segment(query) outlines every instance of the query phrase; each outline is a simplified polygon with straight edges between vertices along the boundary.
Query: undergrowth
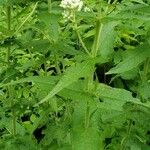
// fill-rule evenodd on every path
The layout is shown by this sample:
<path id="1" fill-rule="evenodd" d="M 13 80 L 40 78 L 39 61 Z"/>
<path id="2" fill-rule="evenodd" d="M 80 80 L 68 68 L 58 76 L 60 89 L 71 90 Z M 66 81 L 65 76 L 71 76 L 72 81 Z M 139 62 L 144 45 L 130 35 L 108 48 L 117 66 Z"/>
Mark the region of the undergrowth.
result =
<path id="1" fill-rule="evenodd" d="M 0 0 L 0 104 L 0 149 L 9 150 L 96 150 L 150 150 L 150 61 L 150 0 L 89 0 L 79 1 L 79 4 L 71 8 L 72 4 L 64 3 L 58 0 Z"/>

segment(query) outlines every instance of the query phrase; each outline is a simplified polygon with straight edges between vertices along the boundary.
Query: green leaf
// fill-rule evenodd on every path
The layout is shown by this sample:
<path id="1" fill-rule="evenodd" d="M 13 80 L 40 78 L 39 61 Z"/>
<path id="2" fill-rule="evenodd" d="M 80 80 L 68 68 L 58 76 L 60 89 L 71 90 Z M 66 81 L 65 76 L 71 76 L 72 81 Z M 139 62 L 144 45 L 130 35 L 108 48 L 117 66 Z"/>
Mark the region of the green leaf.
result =
<path id="1" fill-rule="evenodd" d="M 80 63 L 77 63 L 67 69 L 65 73 L 57 84 L 49 94 L 42 100 L 41 100 L 39 104 L 40 104 L 48 100 L 63 89 L 70 85 L 71 84 L 77 81 L 78 79 L 82 77 L 86 77 L 90 75 L 89 74 L 93 71 L 95 62 L 93 59 L 89 59 L 89 60 L 84 61 Z"/>
<path id="2" fill-rule="evenodd" d="M 86 129 L 82 128 L 77 128 L 73 129 L 73 137 L 72 150 L 97 150 L 101 148 L 100 137 L 98 132 L 96 128 L 93 128 L 91 127 Z"/>
<path id="3" fill-rule="evenodd" d="M 126 58 L 120 63 L 115 67 L 109 70 L 106 74 L 118 74 L 126 72 L 131 70 L 135 68 L 146 60 L 150 55 L 150 46 L 148 44 L 144 44 L 140 46 L 139 47 L 134 49 L 135 50 L 130 51 L 129 56 Z"/>
<path id="4" fill-rule="evenodd" d="M 140 96 L 145 100 L 146 100 L 150 99 L 150 83 L 143 83 L 139 85 L 138 89 L 137 89 Z"/>
<path id="5" fill-rule="evenodd" d="M 38 16 L 38 17 L 40 20 L 40 21 L 44 22 L 45 26 L 46 24 L 46 29 L 50 38 L 54 40 L 55 43 L 58 39 L 59 37 L 59 32 L 60 28 L 58 23 L 59 17 L 59 15 L 53 14 L 47 13 L 49 12 L 43 12 L 45 13 L 40 13 Z"/>
<path id="6" fill-rule="evenodd" d="M 98 126 L 98 120 L 91 120 L 91 118 L 93 111 L 95 111 L 97 107 L 94 103 L 95 103 L 94 100 L 93 96 L 86 94 L 87 98 L 86 97 L 78 100 L 77 102 L 76 100 L 76 105 L 75 105 L 73 114 L 72 118 L 73 120 L 71 136 L 72 142 L 72 149 L 75 150 L 85 150 L 83 149 L 90 150 L 96 150 L 101 148 L 102 146 L 102 141 L 100 138 L 100 136 Z M 89 103 L 89 121 L 87 124 L 87 116 L 88 118 L 87 109 L 87 100 Z"/>
<path id="7" fill-rule="evenodd" d="M 106 57 L 112 54 L 113 52 L 113 47 L 115 39 L 115 33 L 114 28 L 118 23 L 115 21 L 111 22 L 109 22 L 103 25 L 100 37 L 101 37 L 100 40 L 99 50 L 99 54 L 103 57 Z"/>
<path id="8" fill-rule="evenodd" d="M 143 0 L 131 0 L 134 2 L 138 2 L 136 3 L 147 5 L 144 1 L 143 3 Z"/>
<path id="9" fill-rule="evenodd" d="M 123 109 L 122 105 L 123 106 L 126 102 L 132 102 L 136 101 L 136 99 L 132 97 L 132 93 L 126 90 L 117 88 L 113 88 L 104 84 L 99 84 L 98 83 L 97 88 L 95 92 L 95 95 L 99 97 L 102 101 L 98 106 L 98 107 L 102 109 L 113 110 L 122 111 Z"/>
<path id="10" fill-rule="evenodd" d="M 11 83 L 0 84 L 0 87 L 3 87 L 13 85 L 19 84 L 27 82 L 32 82 L 45 84 L 54 85 L 58 79 L 57 77 L 49 76 L 50 77 L 45 76 L 47 77 L 37 76 L 31 76 L 26 78 L 25 78 L 14 81 L 9 82 Z"/>
<path id="11" fill-rule="evenodd" d="M 13 134 L 13 129 L 14 131 L 12 124 L 12 119 L 14 118 L 8 118 L 10 119 L 6 118 L 4 118 L 1 120 L 3 124 L 4 124 L 6 129 L 8 129 L 6 130 L 10 132 L 9 133 Z M 22 125 L 17 122 L 16 123 L 16 130 L 17 134 L 24 136 L 25 134 L 25 130 Z"/>

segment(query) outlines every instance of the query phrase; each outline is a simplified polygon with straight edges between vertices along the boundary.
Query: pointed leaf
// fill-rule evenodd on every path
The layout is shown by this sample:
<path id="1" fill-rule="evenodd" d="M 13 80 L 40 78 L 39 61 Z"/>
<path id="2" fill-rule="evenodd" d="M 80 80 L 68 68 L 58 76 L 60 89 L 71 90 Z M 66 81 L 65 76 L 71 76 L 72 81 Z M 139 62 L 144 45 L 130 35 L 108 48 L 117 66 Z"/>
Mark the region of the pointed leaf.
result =
<path id="1" fill-rule="evenodd" d="M 46 77 L 38 76 L 31 76 L 26 78 L 25 78 L 14 81 L 12 81 L 9 83 L 0 84 L 0 87 L 3 87 L 13 85 L 19 84 L 27 82 L 41 83 L 44 84 L 54 85 L 58 79 L 57 77 L 49 76 L 50 77 L 44 76 Z"/>
<path id="2" fill-rule="evenodd" d="M 127 102 L 133 102 L 137 100 L 138 99 L 136 99 L 132 97 L 132 93 L 126 90 L 117 88 L 113 88 L 104 84 L 98 84 L 95 94 L 103 101 L 98 105 L 99 108 L 104 109 L 111 110 L 122 111 L 123 107 L 122 106 Z"/>
<path id="3" fill-rule="evenodd" d="M 139 65 L 146 60 L 146 58 L 150 56 L 150 46 L 147 44 L 143 44 L 145 45 L 142 45 L 135 49 L 131 51 L 130 55 L 115 67 L 111 69 L 111 70 L 106 73 L 107 74 L 117 74 L 126 72 L 131 70 L 135 68 Z"/>
<path id="4" fill-rule="evenodd" d="M 53 96 L 59 92 L 63 89 L 70 85 L 71 84 L 75 82 L 80 78 L 83 77 L 87 77 L 89 74 L 90 73 L 92 72 L 94 68 L 94 64 L 95 64 L 93 59 L 89 59 L 89 60 L 84 61 L 81 63 L 77 63 L 69 68 L 67 70 L 63 77 L 62 77 L 58 83 L 53 89 L 44 99 L 39 102 L 42 103 L 53 97 Z"/>

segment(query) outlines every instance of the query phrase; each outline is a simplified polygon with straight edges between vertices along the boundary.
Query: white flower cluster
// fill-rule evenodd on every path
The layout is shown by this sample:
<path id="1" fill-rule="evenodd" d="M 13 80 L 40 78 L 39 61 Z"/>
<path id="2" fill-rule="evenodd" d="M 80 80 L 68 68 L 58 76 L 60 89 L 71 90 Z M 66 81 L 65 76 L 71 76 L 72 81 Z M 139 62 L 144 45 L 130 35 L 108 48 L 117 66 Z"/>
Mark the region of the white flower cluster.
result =
<path id="1" fill-rule="evenodd" d="M 73 9 L 78 11 L 82 11 L 81 10 L 83 6 L 83 2 L 80 0 L 62 0 L 60 6 L 65 9 Z"/>
<path id="2" fill-rule="evenodd" d="M 81 11 L 83 7 L 83 1 L 81 0 L 62 0 L 60 6 L 61 7 L 65 10 L 64 11 L 62 15 L 63 15 L 64 19 L 68 20 L 72 19 L 75 11 Z M 86 11 L 90 11 L 91 10 L 87 7 L 84 8 L 85 13 Z"/>

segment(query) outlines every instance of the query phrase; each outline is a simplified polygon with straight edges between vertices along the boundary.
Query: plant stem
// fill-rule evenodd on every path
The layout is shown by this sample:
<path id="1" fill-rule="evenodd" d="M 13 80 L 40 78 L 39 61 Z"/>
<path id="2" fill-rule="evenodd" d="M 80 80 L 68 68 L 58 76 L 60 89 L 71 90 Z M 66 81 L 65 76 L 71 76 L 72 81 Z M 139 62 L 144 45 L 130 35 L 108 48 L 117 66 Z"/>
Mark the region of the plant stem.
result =
<path id="1" fill-rule="evenodd" d="M 12 120 L 13 132 L 13 136 L 17 135 L 16 134 L 16 113 L 14 107 L 14 102 L 12 98 L 11 102 L 12 112 L 13 119 Z"/>
<path id="2" fill-rule="evenodd" d="M 91 55 L 84 42 L 83 41 L 81 36 L 78 30 L 78 27 L 76 19 L 75 12 L 73 12 L 73 20 L 72 21 L 74 25 L 74 28 L 73 28 L 75 31 L 78 37 L 80 43 L 83 48 L 88 55 L 91 56 Z"/>
<path id="3" fill-rule="evenodd" d="M 14 137 L 16 134 L 16 115 L 14 107 L 13 93 L 12 88 L 11 86 L 8 86 L 8 94 L 11 101 L 11 105 L 12 111 L 11 109 L 12 113 L 12 130 L 13 128 L 12 133 Z M 11 30 L 11 6 L 8 6 L 7 9 L 7 24 L 8 32 L 12 31 Z M 12 46 L 8 45 L 7 55 L 7 59 L 8 69 L 10 66 L 10 55 L 11 47 Z"/>
<path id="4" fill-rule="evenodd" d="M 11 7 L 9 5 L 7 8 L 7 17 L 8 25 L 7 23 L 8 27 L 9 32 L 11 28 Z"/>
<path id="5" fill-rule="evenodd" d="M 115 4 L 118 0 L 116 0 L 111 4 Z"/>
<path id="6" fill-rule="evenodd" d="M 147 76 L 150 62 L 150 58 L 147 58 L 144 65 L 144 70 L 143 81 L 146 81 L 147 80 Z"/>
<path id="7" fill-rule="evenodd" d="M 92 49 L 91 54 L 92 52 L 92 57 L 96 57 L 97 56 L 97 52 L 99 47 L 100 39 L 101 32 L 103 27 L 103 25 L 104 24 L 100 23 L 100 19 L 98 17 L 98 20 L 96 22 L 96 26 L 95 39 L 94 40 Z"/>
<path id="8" fill-rule="evenodd" d="M 99 47 L 100 42 L 101 34 L 103 28 L 103 24 L 99 21 L 101 21 L 100 17 L 101 19 L 101 15 L 99 13 L 96 21 L 96 29 L 95 36 L 92 49 L 91 52 L 92 53 L 92 57 L 96 57 L 97 55 L 97 54 Z M 108 4 L 104 11 L 104 16 L 106 16 L 108 11 L 109 5 L 111 2 L 111 0 L 108 0 Z"/>
<path id="9" fill-rule="evenodd" d="M 54 56 L 55 62 L 55 66 L 57 74 L 61 74 L 61 71 L 59 65 L 58 58 L 56 52 L 54 50 Z"/>
<path id="10" fill-rule="evenodd" d="M 8 32 L 10 32 L 11 28 L 11 8 L 9 5 L 7 8 L 7 24 Z M 7 51 L 7 62 L 9 68 L 10 65 L 10 46 L 9 44 Z"/>
<path id="11" fill-rule="evenodd" d="M 47 0 L 48 6 L 48 11 L 50 14 L 51 10 L 51 0 Z"/>
<path id="12" fill-rule="evenodd" d="M 90 52 L 89 51 L 85 45 L 80 35 L 78 30 L 76 28 L 76 31 L 79 41 L 86 53 L 90 56 L 91 56 Z"/>
<path id="13" fill-rule="evenodd" d="M 16 134 L 16 114 L 14 106 L 14 99 L 13 101 L 14 95 L 14 90 L 12 86 L 8 86 L 8 90 L 9 98 L 11 101 L 11 105 L 12 119 L 12 135 L 15 136 Z"/>
<path id="14" fill-rule="evenodd" d="M 126 141 L 127 139 L 130 135 L 132 125 L 132 121 L 130 120 L 127 128 L 127 132 L 126 136 L 122 139 L 121 144 L 121 150 L 124 150 L 125 148 Z"/>
<path id="15" fill-rule="evenodd" d="M 100 42 L 101 34 L 103 28 L 103 24 L 100 22 L 100 18 L 101 18 L 100 14 L 98 14 L 98 17 L 96 21 L 96 29 L 95 36 L 91 52 L 90 54 L 91 54 L 94 59 L 97 55 L 97 54 L 99 47 Z M 88 92 L 90 93 L 92 91 L 93 87 L 93 77 L 94 73 L 92 71 L 90 75 L 89 74 L 88 83 Z M 86 122 L 86 127 L 89 127 L 90 115 L 90 108 L 89 101 L 87 101 L 86 117 L 85 124 Z M 105 14 L 106 16 L 107 14 L 107 12 L 109 7 L 107 6 L 104 12 Z M 111 0 L 108 0 L 108 4 L 110 4 Z"/>
<path id="16" fill-rule="evenodd" d="M 90 122 L 90 108 L 89 101 L 87 99 L 87 104 L 85 118 L 85 128 L 88 129 Z"/>
<path id="17" fill-rule="evenodd" d="M 38 2 L 36 2 L 36 4 L 34 6 L 32 11 L 31 12 L 25 19 L 18 28 L 15 32 L 15 34 L 17 34 L 23 26 L 33 14 L 35 11 L 38 4 Z"/>

